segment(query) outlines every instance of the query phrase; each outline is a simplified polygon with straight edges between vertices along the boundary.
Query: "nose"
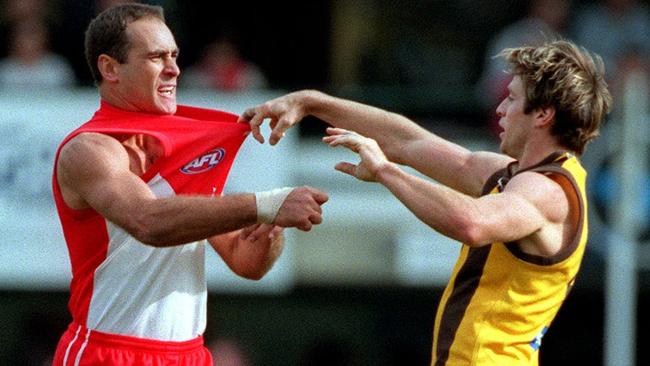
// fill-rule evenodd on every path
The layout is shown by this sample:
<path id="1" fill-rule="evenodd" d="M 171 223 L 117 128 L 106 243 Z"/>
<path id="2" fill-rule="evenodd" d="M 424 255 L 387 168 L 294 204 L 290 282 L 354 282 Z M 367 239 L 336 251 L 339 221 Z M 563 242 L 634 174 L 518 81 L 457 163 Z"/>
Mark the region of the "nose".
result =
<path id="1" fill-rule="evenodd" d="M 505 114 L 505 103 L 507 98 L 504 98 L 501 102 L 496 109 L 496 113 L 498 117 L 503 117 Z"/>
<path id="2" fill-rule="evenodd" d="M 173 57 L 168 57 L 166 59 L 164 71 L 168 75 L 176 77 L 180 74 L 180 69 L 177 64 L 176 59 Z"/>

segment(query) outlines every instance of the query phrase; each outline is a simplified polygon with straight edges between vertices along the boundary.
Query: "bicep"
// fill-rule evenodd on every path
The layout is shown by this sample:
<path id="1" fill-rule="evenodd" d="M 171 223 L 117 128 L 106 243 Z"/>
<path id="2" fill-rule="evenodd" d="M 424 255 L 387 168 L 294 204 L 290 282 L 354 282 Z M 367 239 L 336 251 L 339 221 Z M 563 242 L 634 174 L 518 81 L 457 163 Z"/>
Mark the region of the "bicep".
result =
<path id="1" fill-rule="evenodd" d="M 155 198 L 154 194 L 144 182 L 129 169 L 130 160 L 127 152 L 118 141 L 108 136 L 95 134 L 84 134 L 70 141 L 61 151 L 59 167 L 60 171 L 62 190 L 70 192 L 69 196 L 78 197 L 79 202 L 92 208 L 112 222 L 124 227 L 128 227 L 134 213 L 147 201 Z"/>
<path id="2" fill-rule="evenodd" d="M 483 216 L 486 220 L 483 226 L 486 238 L 490 241 L 510 242 L 522 239 L 538 232 L 548 225 L 560 223 L 566 212 L 568 203 L 563 191 L 559 185 L 550 179 L 538 173 L 524 173 L 517 176 L 510 181 L 502 193 L 484 196 L 479 199 L 480 204 L 484 210 Z"/>
<path id="3" fill-rule="evenodd" d="M 478 225 L 481 233 L 476 241 L 486 244 L 493 242 L 509 242 L 518 240 L 528 236 L 541 229 L 546 221 L 539 209 L 524 196 L 515 192 L 502 192 L 504 193 L 484 196 L 479 199 L 479 206 L 482 212 L 481 217 L 481 225 Z"/>
<path id="4" fill-rule="evenodd" d="M 412 167 L 421 173 L 449 187 L 474 197 L 479 196 L 487 179 L 495 172 L 507 166 L 513 159 L 504 155 L 490 152 L 473 152 L 460 145 L 432 135 L 432 136 L 414 141 L 404 147 L 403 154 L 407 158 L 403 163 Z"/>

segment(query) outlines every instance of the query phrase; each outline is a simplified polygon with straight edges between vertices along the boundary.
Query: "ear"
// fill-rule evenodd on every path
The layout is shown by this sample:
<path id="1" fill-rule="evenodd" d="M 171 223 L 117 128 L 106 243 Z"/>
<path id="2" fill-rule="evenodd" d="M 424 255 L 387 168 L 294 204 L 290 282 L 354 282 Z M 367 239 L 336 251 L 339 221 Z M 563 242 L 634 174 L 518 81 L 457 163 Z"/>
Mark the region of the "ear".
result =
<path id="1" fill-rule="evenodd" d="M 112 57 L 105 54 L 101 54 L 98 58 L 97 63 L 98 68 L 102 76 L 102 79 L 110 82 L 114 82 L 119 80 L 118 64 L 117 60 Z"/>
<path id="2" fill-rule="evenodd" d="M 555 108 L 551 106 L 547 107 L 540 108 L 534 111 L 535 115 L 535 126 L 540 128 L 545 127 L 550 127 L 555 121 Z"/>

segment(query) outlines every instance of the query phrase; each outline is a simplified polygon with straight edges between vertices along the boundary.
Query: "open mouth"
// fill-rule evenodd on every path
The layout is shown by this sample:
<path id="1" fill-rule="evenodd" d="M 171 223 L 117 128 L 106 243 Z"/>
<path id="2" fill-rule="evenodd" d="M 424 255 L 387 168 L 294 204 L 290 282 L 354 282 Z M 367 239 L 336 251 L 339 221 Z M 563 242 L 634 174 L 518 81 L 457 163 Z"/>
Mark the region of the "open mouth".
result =
<path id="1" fill-rule="evenodd" d="M 169 86 L 163 86 L 158 88 L 158 92 L 163 95 L 166 96 L 171 96 L 174 94 L 175 90 L 176 87 L 173 85 Z"/>

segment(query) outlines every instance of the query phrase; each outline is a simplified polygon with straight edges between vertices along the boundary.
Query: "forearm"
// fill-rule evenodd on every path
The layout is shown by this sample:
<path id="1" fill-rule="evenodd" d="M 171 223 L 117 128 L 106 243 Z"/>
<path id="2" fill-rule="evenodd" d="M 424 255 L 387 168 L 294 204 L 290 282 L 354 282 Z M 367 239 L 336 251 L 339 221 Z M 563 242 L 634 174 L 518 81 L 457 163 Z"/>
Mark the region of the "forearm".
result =
<path id="1" fill-rule="evenodd" d="M 316 91 L 309 90 L 302 94 L 303 101 L 307 114 L 312 115 L 334 126 L 354 131 L 364 136 L 372 138 L 378 142 L 384 152 L 391 161 L 398 161 L 402 156 L 401 151 L 404 144 L 424 136 L 428 133 L 413 121 L 401 115 L 368 105 L 335 97 Z"/>
<path id="2" fill-rule="evenodd" d="M 403 116 L 370 106 L 326 95 L 322 93 L 309 91 L 303 95 L 307 113 L 315 116 L 337 127 L 353 131 L 375 140 L 390 161 L 409 166 L 443 184 L 467 194 L 478 196 L 487 177 L 497 170 L 494 158 L 484 158 L 485 154 L 475 153 L 460 145 L 435 135 Z"/>
<path id="3" fill-rule="evenodd" d="M 255 198 L 253 194 L 242 194 L 219 197 L 191 196 L 178 196 L 149 200 L 138 207 L 133 208 L 135 211 L 133 220 L 127 220 L 124 224 L 130 226 L 130 230 L 135 237 L 147 244 L 155 246 L 172 246 L 186 243 L 233 231 L 256 223 L 257 218 L 256 213 Z"/>
<path id="4" fill-rule="evenodd" d="M 446 236 L 467 244 L 475 244 L 475 234 L 477 213 L 478 209 L 474 198 L 444 186 L 436 184 L 406 173 L 393 163 L 386 163 L 382 169 L 378 172 L 377 181 L 386 187 L 412 212 L 424 223 Z"/>

